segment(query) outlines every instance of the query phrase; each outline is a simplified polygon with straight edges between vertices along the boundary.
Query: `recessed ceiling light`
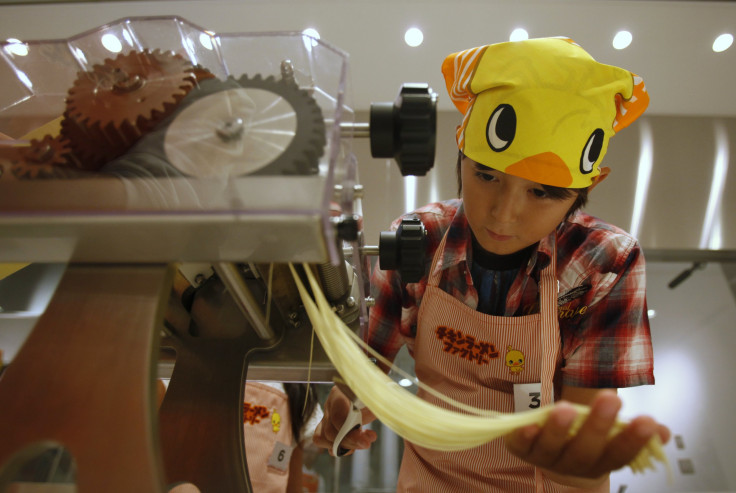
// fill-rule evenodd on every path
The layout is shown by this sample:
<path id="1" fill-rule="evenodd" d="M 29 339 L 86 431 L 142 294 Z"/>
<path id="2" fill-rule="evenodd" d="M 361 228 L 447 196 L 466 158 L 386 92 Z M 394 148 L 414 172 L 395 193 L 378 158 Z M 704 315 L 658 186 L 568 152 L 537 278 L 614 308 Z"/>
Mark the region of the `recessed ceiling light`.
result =
<path id="1" fill-rule="evenodd" d="M 633 38 L 631 32 L 623 30 L 617 33 L 614 38 L 612 44 L 615 49 L 620 50 L 627 48 L 631 43 Z"/>
<path id="2" fill-rule="evenodd" d="M 301 31 L 304 36 L 303 42 L 308 51 L 311 51 L 312 48 L 317 46 L 320 35 L 316 29 L 312 28 L 308 28 Z"/>
<path id="3" fill-rule="evenodd" d="M 302 31 L 302 34 L 312 37 L 316 39 L 320 39 L 320 35 L 318 31 L 316 29 L 312 28 L 307 28 Z"/>
<path id="4" fill-rule="evenodd" d="M 714 52 L 722 52 L 728 49 L 732 45 L 733 41 L 733 35 L 726 33 L 721 35 L 717 37 L 713 44 L 712 48 Z"/>
<path id="5" fill-rule="evenodd" d="M 527 40 L 529 37 L 528 33 L 525 29 L 521 28 L 517 28 L 512 31 L 512 32 L 509 38 L 510 41 L 518 41 Z"/>
<path id="6" fill-rule="evenodd" d="M 122 43 L 116 35 L 108 33 L 102 36 L 101 41 L 104 47 L 109 51 L 113 53 L 120 53 L 122 50 Z"/>
<path id="7" fill-rule="evenodd" d="M 404 37 L 406 44 L 411 47 L 416 47 L 422 44 L 423 40 L 423 34 L 421 30 L 415 27 L 412 27 L 407 30 Z"/>
<path id="8" fill-rule="evenodd" d="M 11 55 L 22 56 L 27 56 L 29 51 L 28 50 L 28 46 L 19 40 L 15 38 L 10 38 L 6 40 L 9 44 L 5 46 L 5 51 Z"/>
<path id="9" fill-rule="evenodd" d="M 215 47 L 212 46 L 212 36 L 205 32 L 204 33 L 200 33 L 199 38 L 199 44 L 200 44 L 209 50 L 211 50 Z"/>

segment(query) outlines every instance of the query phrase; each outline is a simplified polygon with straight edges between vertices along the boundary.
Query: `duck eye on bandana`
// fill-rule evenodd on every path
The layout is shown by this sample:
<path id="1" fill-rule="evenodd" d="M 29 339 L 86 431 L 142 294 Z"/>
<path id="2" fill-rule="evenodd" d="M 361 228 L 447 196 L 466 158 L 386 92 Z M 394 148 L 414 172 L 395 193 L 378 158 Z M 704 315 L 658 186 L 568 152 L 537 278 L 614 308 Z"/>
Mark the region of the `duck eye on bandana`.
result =
<path id="1" fill-rule="evenodd" d="M 443 61 L 442 70 L 450 97 L 464 117 L 457 131 L 458 148 L 467 156 L 477 162 L 497 170 L 543 184 L 567 188 L 585 188 L 595 182 L 611 136 L 631 123 L 643 113 L 650 100 L 641 78 L 627 70 L 597 62 L 577 44 L 566 38 L 541 38 L 482 46 L 450 55 Z"/>

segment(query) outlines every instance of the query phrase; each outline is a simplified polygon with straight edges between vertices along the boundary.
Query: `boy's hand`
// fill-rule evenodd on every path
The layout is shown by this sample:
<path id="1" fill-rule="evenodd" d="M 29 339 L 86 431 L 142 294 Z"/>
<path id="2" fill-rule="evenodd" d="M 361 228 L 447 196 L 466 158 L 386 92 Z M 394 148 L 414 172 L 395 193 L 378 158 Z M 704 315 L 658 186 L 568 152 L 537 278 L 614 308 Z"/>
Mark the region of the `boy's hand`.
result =
<path id="1" fill-rule="evenodd" d="M 313 441 L 315 445 L 332 451 L 334 442 L 352 406 L 351 401 L 334 385 L 324 405 L 324 415 L 322 420 L 315 430 Z M 377 438 L 376 432 L 372 430 L 365 430 L 361 428 L 347 434 L 340 445 L 343 448 L 352 450 L 361 449 L 367 449 Z M 363 425 L 372 421 L 376 418 L 368 409 L 363 408 Z"/>
<path id="2" fill-rule="evenodd" d="M 659 434 L 663 444 L 669 440 L 670 433 L 668 429 L 647 416 L 641 416 L 634 419 L 618 434 L 609 440 L 608 436 L 621 407 L 621 400 L 613 390 L 599 391 L 591 404 L 591 412 L 575 436 L 570 438 L 568 433 L 576 414 L 575 408 L 563 401 L 556 404 L 544 426 L 532 425 L 518 429 L 505 437 L 506 446 L 515 455 L 528 462 L 549 472 L 550 478 L 564 484 L 571 484 L 570 477 L 585 478 L 601 480 L 610 472 L 625 466 L 634 459 L 639 452 L 655 434 Z"/>

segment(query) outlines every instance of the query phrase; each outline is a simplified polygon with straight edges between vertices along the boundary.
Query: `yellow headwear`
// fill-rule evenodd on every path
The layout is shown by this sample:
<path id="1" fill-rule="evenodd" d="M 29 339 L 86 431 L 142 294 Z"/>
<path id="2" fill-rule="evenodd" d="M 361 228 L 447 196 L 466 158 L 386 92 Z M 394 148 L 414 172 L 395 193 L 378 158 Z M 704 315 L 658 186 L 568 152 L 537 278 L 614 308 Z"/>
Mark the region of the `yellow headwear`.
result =
<path id="1" fill-rule="evenodd" d="M 457 131 L 458 148 L 467 156 L 477 162 L 503 172 L 543 184 L 569 188 L 589 187 L 600 173 L 600 164 L 611 136 L 634 121 L 647 108 L 649 97 L 641 78 L 624 69 L 599 63 L 578 45 L 568 38 L 541 38 L 482 46 L 450 55 L 443 61 L 442 70 L 450 97 L 464 117 Z"/>

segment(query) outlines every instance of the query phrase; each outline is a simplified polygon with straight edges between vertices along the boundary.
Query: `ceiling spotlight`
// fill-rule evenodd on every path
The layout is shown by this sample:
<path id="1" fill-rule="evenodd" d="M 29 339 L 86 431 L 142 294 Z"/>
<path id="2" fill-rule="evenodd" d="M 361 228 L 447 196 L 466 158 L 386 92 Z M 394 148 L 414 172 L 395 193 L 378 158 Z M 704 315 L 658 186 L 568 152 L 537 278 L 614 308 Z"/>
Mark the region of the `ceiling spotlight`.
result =
<path id="1" fill-rule="evenodd" d="M 733 35 L 727 33 L 721 35 L 717 37 L 713 44 L 712 48 L 714 52 L 722 52 L 728 49 L 732 45 L 733 41 Z"/>
<path id="2" fill-rule="evenodd" d="M 214 46 L 212 41 L 214 33 L 210 31 L 206 31 L 201 33 L 199 37 L 199 41 L 202 46 L 208 50 L 213 50 Z"/>
<path id="3" fill-rule="evenodd" d="M 307 28 L 302 31 L 302 34 L 312 37 L 316 39 L 320 39 L 320 35 L 318 31 L 316 29 L 312 28 Z"/>
<path id="4" fill-rule="evenodd" d="M 113 53 L 120 53 L 123 47 L 121 42 L 117 36 L 109 33 L 102 36 L 101 41 L 104 47 L 109 51 Z"/>
<path id="5" fill-rule="evenodd" d="M 422 44 L 423 40 L 423 34 L 421 30 L 417 28 L 413 27 L 407 30 L 404 37 L 406 44 L 411 47 L 416 47 Z"/>
<path id="6" fill-rule="evenodd" d="M 8 44 L 4 48 L 8 54 L 19 56 L 27 56 L 29 51 L 28 50 L 28 46 L 19 40 L 15 38 L 9 38 L 6 40 Z"/>
<path id="7" fill-rule="evenodd" d="M 631 44 L 632 40 L 632 34 L 628 31 L 622 30 L 617 33 L 614 38 L 612 44 L 615 49 L 620 50 L 627 48 Z"/>
<path id="8" fill-rule="evenodd" d="M 525 29 L 521 28 L 517 28 L 512 31 L 512 32 L 509 38 L 510 41 L 520 41 L 527 40 L 529 37 L 528 33 Z"/>
<path id="9" fill-rule="evenodd" d="M 312 28 L 308 28 L 301 31 L 304 36 L 303 42 L 308 51 L 311 51 L 312 48 L 317 46 L 320 35 L 316 29 Z"/>

